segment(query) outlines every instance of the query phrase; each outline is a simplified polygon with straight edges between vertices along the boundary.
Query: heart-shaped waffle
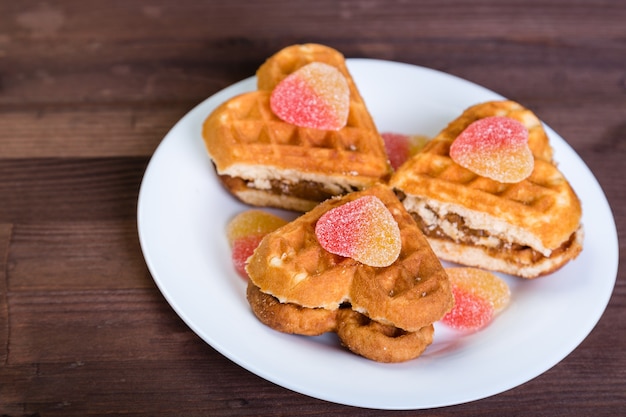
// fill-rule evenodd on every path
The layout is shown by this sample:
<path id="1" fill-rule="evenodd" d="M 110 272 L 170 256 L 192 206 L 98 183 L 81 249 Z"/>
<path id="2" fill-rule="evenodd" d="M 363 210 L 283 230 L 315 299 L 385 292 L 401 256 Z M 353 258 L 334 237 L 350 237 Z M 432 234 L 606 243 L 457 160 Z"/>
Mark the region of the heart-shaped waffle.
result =
<path id="1" fill-rule="evenodd" d="M 355 353 L 378 362 L 401 362 L 418 357 L 433 342 L 433 322 L 440 320 L 453 306 L 453 298 L 447 275 L 413 220 L 392 191 L 384 185 L 376 185 L 368 189 L 329 200 L 284 226 L 266 235 L 248 262 L 246 269 L 250 278 L 247 295 L 252 310 L 259 320 L 270 327 L 281 332 L 306 335 L 317 335 L 328 332 L 336 332 L 342 344 Z M 369 207 L 371 199 L 381 202 L 396 223 L 400 234 L 401 248 L 394 261 L 388 266 L 380 267 L 366 265 L 351 257 L 331 253 L 321 246 L 315 228 L 325 215 L 346 206 L 353 216 L 352 204 Z M 379 210 L 368 209 L 364 210 L 366 217 Z"/>
<path id="2" fill-rule="evenodd" d="M 402 197 L 404 206 L 414 217 L 437 255 L 442 259 L 457 263 L 529 278 L 534 278 L 553 272 L 575 258 L 582 251 L 583 233 L 581 222 L 582 210 L 579 199 L 567 180 L 552 160 L 552 149 L 542 123 L 531 111 L 512 101 L 504 100 L 481 103 L 470 107 L 454 120 L 420 151 L 400 167 L 390 180 L 390 184 Z M 531 174 L 517 182 L 507 183 L 484 176 L 455 162 L 452 156 L 454 145 L 473 124 L 490 117 L 506 117 L 522 124 L 528 132 L 528 146 L 534 158 L 534 165 Z"/>
<path id="3" fill-rule="evenodd" d="M 213 111 L 203 123 L 203 137 L 208 152 L 223 183 L 230 192 L 246 203 L 258 206 L 271 206 L 300 211 L 306 211 L 330 197 L 365 188 L 378 182 L 387 180 L 391 172 L 383 141 L 347 68 L 343 55 L 330 47 L 314 44 L 289 46 L 269 58 L 257 71 L 257 90 L 239 95 L 228 100 Z M 349 91 L 348 113 L 345 126 L 337 130 L 328 130 L 298 126 L 281 119 L 271 108 L 271 94 L 285 78 L 311 63 L 321 63 L 335 68 L 344 78 Z"/>
<path id="4" fill-rule="evenodd" d="M 263 292 L 276 298 L 282 303 L 292 303 L 302 307 L 335 310 L 345 303 L 349 303 L 353 309 L 378 322 L 410 331 L 416 331 L 437 321 L 451 308 L 452 300 L 448 279 L 444 269 L 415 223 L 392 191 L 384 185 L 377 185 L 363 191 L 354 192 L 340 198 L 330 199 L 288 224 L 265 236 L 249 261 L 246 269 L 252 283 Z M 315 231 L 317 222 L 326 212 L 369 195 L 378 198 L 386 207 L 397 223 L 400 232 L 401 250 L 395 261 L 386 267 L 368 266 L 352 258 L 334 254 L 324 249 L 318 240 Z"/>

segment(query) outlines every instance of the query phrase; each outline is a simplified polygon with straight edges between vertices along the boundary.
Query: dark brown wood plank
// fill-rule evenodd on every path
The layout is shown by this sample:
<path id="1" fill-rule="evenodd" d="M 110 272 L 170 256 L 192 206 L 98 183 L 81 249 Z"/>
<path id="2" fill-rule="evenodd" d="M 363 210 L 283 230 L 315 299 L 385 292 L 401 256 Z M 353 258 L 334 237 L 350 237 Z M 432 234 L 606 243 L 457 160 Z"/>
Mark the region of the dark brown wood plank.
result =
<path id="1" fill-rule="evenodd" d="M 286 390 L 245 371 L 215 353 L 209 352 L 204 358 L 155 361 L 140 360 L 119 363 L 95 362 L 73 362 L 6 368 L 1 376 L 13 374 L 19 385 L 5 389 L 6 406 L 30 414 L 39 413 L 46 416 L 97 415 L 97 410 L 107 410 L 112 414 L 139 415 L 231 416 L 236 415 L 265 416 L 288 415 L 415 416 L 415 411 L 386 411 L 361 409 L 328 403 Z M 447 416 L 481 416 L 500 413 L 504 410 L 514 408 L 517 415 L 535 415 L 568 416 L 577 414 L 612 417 L 626 399 L 624 393 L 610 396 L 605 394 L 614 390 L 616 381 L 610 378 L 593 385 L 584 382 L 589 375 L 584 371 L 559 373 L 564 366 L 558 365 L 555 370 L 508 392 L 478 402 L 426 412 L 426 415 Z M 598 400 L 591 405 L 583 399 L 590 394 Z M 186 386 L 182 395 L 174 387 L 179 384 Z M 588 369 L 585 361 L 573 364 Z"/>
<path id="2" fill-rule="evenodd" d="M 272 6 L 247 4 L 243 14 L 239 5 L 199 4 L 195 2 L 142 4 L 117 1 L 100 7 L 85 3 L 64 4 L 57 7 L 28 2 L 4 7 L 0 25 L 12 30 L 0 44 L 0 55 L 8 58 L 3 71 L 1 104 L 13 105 L 27 103 L 82 103 L 156 100 L 195 103 L 230 83 L 251 75 L 265 58 L 281 47 L 293 42 L 316 41 L 337 47 L 349 57 L 366 57 L 404 61 L 448 71 L 486 85 L 508 95 L 521 97 L 531 83 L 537 86 L 535 92 L 549 94 L 556 90 L 565 95 L 574 88 L 593 94 L 608 93 L 621 77 L 621 52 L 626 13 L 618 2 L 604 2 L 599 6 L 591 6 L 584 2 L 518 2 L 471 4 L 428 2 L 419 5 L 409 2 L 396 2 L 387 8 L 381 2 L 337 6 L 333 1 L 325 1 L 305 16 L 281 1 Z M 206 24 L 207 19 L 217 15 L 229 25 Z M 492 71 L 503 72 L 494 83 Z M 545 69 L 554 68 L 551 76 L 545 77 Z M 296 24 L 298 36 L 292 35 Z M 98 24 L 88 25 L 89 18 Z M 346 26 L 352 27 L 347 37 Z"/>
<path id="3" fill-rule="evenodd" d="M 120 62 L 118 45 L 112 45 L 109 54 L 114 56 L 114 63 L 99 54 L 89 67 L 77 67 L 74 61 L 83 59 L 83 55 L 77 51 L 75 56 L 55 57 L 49 61 L 24 62 L 10 61 L 11 66 L 3 72 L 0 105 L 10 109 L 25 104 L 43 106 L 61 103 L 70 104 L 117 103 L 121 100 L 132 103 L 156 102 L 170 104 L 179 103 L 188 108 L 224 87 L 252 75 L 265 58 L 284 45 L 269 48 L 252 42 L 234 54 L 230 61 L 214 60 L 213 54 L 219 53 L 221 46 L 208 46 L 201 39 L 184 46 L 189 50 L 186 60 L 174 60 L 156 63 L 150 58 L 132 57 Z M 625 90 L 620 56 L 621 44 L 602 41 L 578 44 L 556 42 L 544 46 L 532 41 L 486 39 L 468 40 L 426 39 L 404 42 L 393 41 L 381 43 L 360 40 L 354 43 L 338 44 L 321 39 L 320 42 L 336 46 L 348 57 L 363 57 L 405 62 L 445 71 L 488 87 L 506 96 L 522 98 L 537 96 L 545 98 L 554 97 L 555 92 L 565 99 L 582 93 L 597 97 L 611 97 L 616 90 Z M 137 48 L 173 49 L 177 50 L 181 47 L 159 39 L 146 41 Z M 499 73 L 497 79 L 489 75 L 495 72 Z M 238 56 L 244 57 L 245 62 L 237 61 Z"/>
<path id="4" fill-rule="evenodd" d="M 109 1 L 105 4 L 91 1 L 79 2 L 66 2 L 56 5 L 47 5 L 31 0 L 18 3 L 2 4 L 2 24 L 17 37 L 46 39 L 53 38 L 87 38 L 98 39 L 105 34 L 108 40 L 125 39 L 129 37 L 155 37 L 181 39 L 250 33 L 262 38 L 267 36 L 276 37 L 283 35 L 314 37 L 322 33 L 342 38 L 356 37 L 366 39 L 377 37 L 384 39 L 392 36 L 410 39 L 418 35 L 434 37 L 476 37 L 496 34 L 504 37 L 533 38 L 557 37 L 584 39 L 599 37 L 608 38 L 619 32 L 625 12 L 620 2 L 605 0 L 592 2 L 559 0 L 548 3 L 536 0 L 500 2 L 478 1 L 472 3 L 429 1 L 413 2 L 377 0 L 365 3 L 352 3 L 338 4 L 331 0 L 319 0 L 314 7 L 296 6 L 286 0 L 275 0 L 259 4 L 237 2 L 217 3 L 199 3 L 192 0 L 181 0 L 175 4 L 162 0 L 153 2 L 148 6 L 140 2 Z M 346 32 L 346 27 L 352 27 L 353 33 Z"/>
<path id="5" fill-rule="evenodd" d="M 184 106 L 122 106 L 111 105 L 107 106 L 64 106 L 18 109 L 13 108 L 0 112 L 0 141 L 1 145 L 0 158 L 39 158 L 62 157 L 109 157 L 150 156 L 167 133 L 174 125 L 189 109 Z"/>
<path id="6" fill-rule="evenodd" d="M 13 222 L 42 221 L 62 221 L 66 220 L 81 221 L 93 219 L 100 220 L 135 219 L 138 193 L 142 177 L 148 162 L 148 158 L 140 158 L 110 158 L 66 159 L 56 158 L 34 159 L 0 159 L 0 193 L 3 197 L 3 204 L 0 204 L 0 219 Z"/>
<path id="7" fill-rule="evenodd" d="M 31 415 L 37 413 L 42 416 L 99 415 L 98 410 L 108 410 L 112 414 L 137 416 L 142 415 L 226 416 L 241 415 L 253 415 L 258 416 L 275 415 L 277 411 L 283 415 L 299 415 L 306 410 L 313 415 L 324 415 L 317 408 L 325 403 L 283 389 L 242 370 L 233 363 L 213 352 L 208 352 L 204 358 L 151 361 L 144 360 L 112 363 L 100 362 L 73 362 L 53 364 L 38 364 L 35 371 L 25 365 L 23 374 L 31 373 L 21 381 L 17 378 L 19 385 L 0 391 L 6 401 L 5 406 L 9 410 L 14 409 L 15 415 Z M 181 395 L 175 387 L 181 383 L 187 386 L 187 394 Z M 0 376 L 10 375 L 22 367 L 11 367 Z M 348 407 L 334 406 L 335 410 L 349 411 Z M 250 397 L 249 392 L 257 392 L 256 398 Z"/>
<path id="8" fill-rule="evenodd" d="M 12 224 L 0 223 L 0 364 L 6 363 L 10 333 L 9 316 L 8 295 L 7 262 L 12 233 Z"/>
<path id="9" fill-rule="evenodd" d="M 149 289 L 64 291 L 60 289 L 53 291 L 16 291 L 10 293 L 9 299 L 11 334 L 7 365 L 22 365 L 34 363 L 62 363 L 104 361 L 165 360 L 200 357 L 212 348 L 200 341 L 171 309 L 156 288 Z"/>
<path id="10" fill-rule="evenodd" d="M 81 222 L 16 224 L 13 230 L 13 237 L 7 263 L 7 275 L 8 291 L 15 292 L 65 291 L 154 288 L 154 284 L 150 276 L 142 256 L 135 221 L 127 221 Z"/>

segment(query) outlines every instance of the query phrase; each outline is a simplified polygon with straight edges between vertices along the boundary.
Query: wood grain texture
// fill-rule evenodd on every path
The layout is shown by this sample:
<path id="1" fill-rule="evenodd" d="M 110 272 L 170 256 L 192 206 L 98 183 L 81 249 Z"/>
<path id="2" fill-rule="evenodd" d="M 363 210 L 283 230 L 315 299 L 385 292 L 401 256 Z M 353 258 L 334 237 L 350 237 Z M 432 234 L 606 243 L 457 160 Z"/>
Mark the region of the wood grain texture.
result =
<path id="1" fill-rule="evenodd" d="M 109 157 L 146 157 L 152 154 L 162 139 L 176 122 L 184 115 L 185 110 L 174 106 L 155 106 L 142 108 L 138 106 L 107 105 L 109 106 L 81 106 L 19 109 L 13 108 L 2 113 L 0 120 L 0 140 L 3 144 L 2 155 L 4 159 L 33 158 L 77 157 L 84 158 Z"/>
<path id="2" fill-rule="evenodd" d="M 522 0 L 317 1 L 128 1 L 0 1 L 0 416 L 24 417 L 127 415 L 132 416 L 473 416 L 496 415 L 531 416 L 620 416 L 626 403 L 626 274 L 621 267 L 608 308 L 591 334 L 564 360 L 535 379 L 496 396 L 456 406 L 420 411 L 381 411 L 331 404 L 279 387 L 234 364 L 202 340 L 179 318 L 156 287 L 144 262 L 137 233 L 136 206 L 140 184 L 149 159 L 165 135 L 184 114 L 222 88 L 251 75 L 267 57 L 287 44 L 318 41 L 341 50 L 347 57 L 394 60 L 441 70 L 482 85 L 531 108 L 575 149 L 596 176 L 611 205 L 620 240 L 620 262 L 625 261 L 626 203 L 624 161 L 626 157 L 626 2 L 622 0 Z"/>
<path id="3" fill-rule="evenodd" d="M 147 158 L 41 158 L 39 159 L 0 159 L 0 193 L 5 198 L 0 208 L 0 215 L 4 221 L 19 222 L 39 221 L 88 220 L 135 219 L 137 198 L 142 176 L 148 162 Z"/>

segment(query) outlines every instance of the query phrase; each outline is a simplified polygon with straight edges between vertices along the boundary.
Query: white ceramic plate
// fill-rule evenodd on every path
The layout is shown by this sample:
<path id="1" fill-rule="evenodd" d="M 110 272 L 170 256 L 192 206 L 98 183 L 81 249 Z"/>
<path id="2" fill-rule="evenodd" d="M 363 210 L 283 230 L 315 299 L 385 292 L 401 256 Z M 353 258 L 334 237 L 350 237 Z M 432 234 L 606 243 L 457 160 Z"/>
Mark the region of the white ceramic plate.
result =
<path id="1" fill-rule="evenodd" d="M 582 200 L 586 235 L 582 255 L 555 274 L 531 281 L 504 276 L 512 291 L 512 301 L 506 310 L 486 329 L 472 335 L 459 335 L 437 324 L 434 342 L 420 358 L 403 364 L 380 364 L 362 358 L 340 348 L 334 336 L 305 337 L 282 334 L 262 325 L 251 313 L 245 298 L 245 282 L 233 271 L 224 227 L 233 215 L 248 208 L 234 200 L 219 185 L 201 139 L 201 126 L 204 119 L 215 107 L 233 95 L 255 88 L 255 78 L 249 78 L 221 91 L 200 104 L 179 121 L 167 135 L 154 154 L 145 173 L 138 200 L 138 227 L 141 245 L 149 270 L 166 299 L 192 330 L 218 351 L 246 369 L 274 383 L 303 394 L 341 404 L 380 409 L 422 409 L 464 403 L 500 393 L 524 383 L 551 368 L 578 346 L 599 320 L 609 300 L 616 278 L 618 259 L 617 233 L 611 211 L 602 189 L 586 165 L 561 137 L 547 127 L 559 166 Z M 348 60 L 348 66 L 381 132 L 387 131 L 433 135 L 471 104 L 503 97 L 484 88 L 445 73 L 405 64 L 373 60 Z"/>

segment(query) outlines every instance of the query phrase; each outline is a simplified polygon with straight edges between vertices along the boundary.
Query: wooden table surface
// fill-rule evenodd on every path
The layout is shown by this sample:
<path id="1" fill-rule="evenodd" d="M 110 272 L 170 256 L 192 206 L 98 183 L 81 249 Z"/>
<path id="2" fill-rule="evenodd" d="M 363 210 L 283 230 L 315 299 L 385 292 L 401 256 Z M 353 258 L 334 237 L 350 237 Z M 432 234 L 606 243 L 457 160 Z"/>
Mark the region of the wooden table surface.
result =
<path id="1" fill-rule="evenodd" d="M 384 416 L 424 415 L 451 416 L 511 415 L 520 416 L 616 416 L 626 408 L 626 274 L 621 267 L 609 305 L 594 330 L 570 355 L 544 374 L 504 393 L 465 404 L 423 411 L 380 411 L 334 404 L 296 393 L 264 380 L 227 359 L 193 333 L 167 303 L 149 274 L 139 244 L 136 220 L 138 191 L 148 160 L 168 130 L 195 105 L 222 88 L 251 75 L 267 56 L 292 43 L 319 42 L 337 48 L 348 57 L 366 57 L 405 62 L 444 71 L 485 86 L 528 107 L 566 139 L 595 174 L 609 200 L 622 243 L 626 229 L 625 165 L 626 157 L 626 4 L 624 0 L 428 1 L 203 1 L 60 1 L 0 0 L 0 416 L 148 415 L 153 416 L 325 416 L 329 415 Z"/>

